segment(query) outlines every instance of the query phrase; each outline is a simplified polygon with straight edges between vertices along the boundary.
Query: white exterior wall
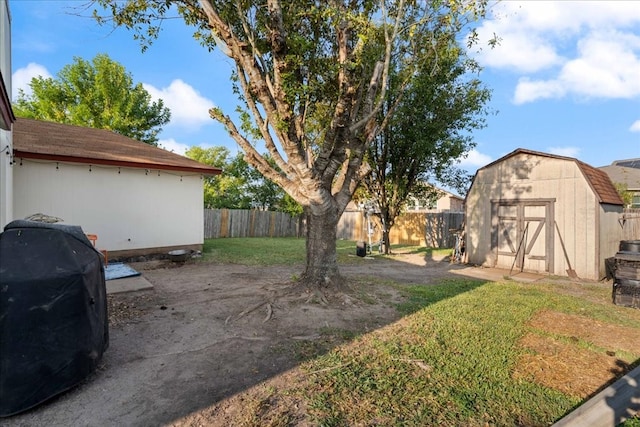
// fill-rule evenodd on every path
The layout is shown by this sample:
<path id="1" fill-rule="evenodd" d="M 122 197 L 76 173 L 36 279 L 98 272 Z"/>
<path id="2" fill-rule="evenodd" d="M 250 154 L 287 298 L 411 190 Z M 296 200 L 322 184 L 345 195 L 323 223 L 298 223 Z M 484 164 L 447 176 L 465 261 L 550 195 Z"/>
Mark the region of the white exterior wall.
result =
<path id="1" fill-rule="evenodd" d="M 11 132 L 0 129 L 0 173 L 0 232 L 5 225 L 13 219 L 13 174 L 10 154 L 13 154 L 12 136 Z M 9 9 L 8 2 L 4 0 L 0 0 L 0 70 L 5 87 L 10 97 L 12 92 L 11 75 L 11 30 Z"/>
<path id="2" fill-rule="evenodd" d="M 186 175 L 180 176 L 180 172 L 151 170 L 104 166 L 89 165 L 16 159 L 15 170 L 14 210 L 16 218 L 23 218 L 37 212 L 62 218 L 65 224 L 80 225 L 85 232 L 98 235 L 97 248 L 112 251 L 117 251 L 203 244 L 203 187 L 200 175 Z"/>
<path id="3" fill-rule="evenodd" d="M 572 269 L 582 278 L 598 280 L 600 275 L 598 255 L 599 240 L 598 221 L 600 207 L 596 196 L 575 162 L 566 160 L 531 155 L 522 153 L 508 158 L 492 166 L 478 171 L 466 200 L 467 248 L 469 262 L 482 265 L 493 266 L 495 254 L 491 250 L 491 232 L 496 225 L 491 212 L 491 200 L 505 199 L 516 200 L 539 199 L 555 199 L 554 208 L 554 217 L 562 236 Z M 568 268 L 558 234 L 554 226 L 553 259 L 554 267 L 550 274 L 565 276 Z M 498 263 L 496 267 L 510 269 L 514 258 L 503 257 L 503 262 L 509 262 L 509 266 Z"/>
<path id="4" fill-rule="evenodd" d="M 11 156 L 7 155 L 5 151 L 0 154 L 0 231 L 5 228 L 3 227 L 13 219 L 13 168 L 11 164 Z M 10 154 L 13 152 L 12 145 L 12 136 L 11 132 L 0 129 L 0 145 L 3 150 L 9 150 Z"/>

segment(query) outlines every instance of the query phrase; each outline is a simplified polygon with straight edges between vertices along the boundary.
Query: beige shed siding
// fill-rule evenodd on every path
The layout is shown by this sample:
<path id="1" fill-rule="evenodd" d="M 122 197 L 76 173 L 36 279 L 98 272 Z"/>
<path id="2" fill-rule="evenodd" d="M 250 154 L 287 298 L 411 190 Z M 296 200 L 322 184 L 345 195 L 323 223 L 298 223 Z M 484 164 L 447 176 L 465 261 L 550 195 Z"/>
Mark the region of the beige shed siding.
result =
<path id="1" fill-rule="evenodd" d="M 620 211 L 619 206 L 605 204 L 601 204 L 599 208 L 600 226 L 599 238 L 600 258 L 599 262 L 600 274 L 600 279 L 606 276 L 605 259 L 615 256 L 619 249 L 619 241 L 628 239 L 624 230 L 619 221 L 620 217 Z"/>
<path id="2" fill-rule="evenodd" d="M 491 217 L 491 200 L 510 200 L 555 199 L 554 208 L 554 216 L 563 239 L 572 268 L 577 271 L 581 278 L 599 279 L 599 263 L 597 259 L 598 233 L 596 229 L 598 205 L 598 200 L 575 162 L 569 160 L 544 157 L 523 153 L 519 153 L 478 171 L 467 199 L 467 248 L 470 263 L 492 266 L 495 254 L 491 252 L 491 230 L 497 225 Z M 553 269 L 550 274 L 565 275 L 568 268 L 557 231 L 553 231 L 554 240 Z M 513 258 L 498 257 L 497 268 L 512 268 Z M 533 271 L 544 271 L 544 262 L 532 262 L 527 265 Z"/>

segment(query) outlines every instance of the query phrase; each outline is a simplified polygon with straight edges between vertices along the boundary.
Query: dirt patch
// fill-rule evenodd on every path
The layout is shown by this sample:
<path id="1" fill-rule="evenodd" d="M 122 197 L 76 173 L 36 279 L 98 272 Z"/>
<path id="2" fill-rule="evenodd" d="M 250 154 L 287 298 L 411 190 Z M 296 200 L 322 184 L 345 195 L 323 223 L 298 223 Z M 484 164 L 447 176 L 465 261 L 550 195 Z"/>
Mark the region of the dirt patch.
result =
<path id="1" fill-rule="evenodd" d="M 637 352 L 640 347 L 640 330 L 599 322 L 585 317 L 550 311 L 544 311 L 537 314 L 528 324 L 535 330 L 524 336 L 519 344 L 527 350 L 518 363 L 514 374 L 515 378 L 523 378 L 580 398 L 586 398 L 593 395 L 629 370 L 631 363 L 639 357 Z"/>
<path id="2" fill-rule="evenodd" d="M 522 339 L 520 344 L 530 352 L 522 356 L 518 363 L 514 374 L 514 378 L 522 378 L 560 391 L 576 397 L 586 398 L 592 395 L 628 369 L 627 363 L 607 354 L 598 353 L 535 334 L 528 334 Z"/>
<path id="3" fill-rule="evenodd" d="M 293 277 L 300 274 L 302 266 L 249 267 L 238 265 L 191 262 L 181 265 L 161 260 L 130 264 L 155 286 L 153 290 L 109 296 L 110 345 L 97 372 L 79 386 L 28 412 L 2 420 L 2 425 L 98 425 L 102 426 L 193 425 L 280 425 L 281 420 L 295 420 L 302 402 L 292 397 L 274 393 L 274 389 L 285 386 L 301 362 L 331 349 L 361 334 L 373 331 L 397 320 L 399 315 L 394 305 L 403 299 L 399 292 L 383 284 L 386 279 L 410 283 L 430 284 L 450 275 L 452 266 L 445 262 L 412 256 L 408 261 L 372 259 L 361 265 L 347 265 L 342 268 L 354 290 L 351 295 L 327 306 L 316 303 L 308 294 L 287 292 Z M 257 422 L 243 410 L 249 407 L 256 413 L 280 414 L 271 421 L 264 419 Z"/>
<path id="4" fill-rule="evenodd" d="M 549 333 L 565 336 L 573 340 L 579 339 L 593 344 L 610 353 L 614 353 L 621 350 L 626 352 L 635 353 L 640 350 L 640 331 L 636 329 L 602 322 L 587 317 L 551 311 L 544 311 L 536 315 L 529 323 L 531 327 L 545 331 Z"/>
<path id="5" fill-rule="evenodd" d="M 291 384 L 304 382 L 308 376 L 298 368 L 301 362 L 350 341 L 355 337 L 381 328 L 400 319 L 395 305 L 404 298 L 397 290 L 383 283 L 388 280 L 410 284 L 433 284 L 446 277 L 459 277 L 453 272 L 466 267 L 418 255 L 398 255 L 393 260 L 372 259 L 360 264 L 340 267 L 354 289 L 350 296 L 327 306 L 317 303 L 304 292 L 288 293 L 292 278 L 300 274 L 302 266 L 247 267 L 239 265 L 192 262 L 180 264 L 159 260 L 130 264 L 155 286 L 152 290 L 109 296 L 110 345 L 97 372 L 79 386 L 28 412 L 2 420 L 1 424 L 11 426 L 54 425 L 144 426 L 153 425 L 193 426 L 261 426 L 306 425 L 309 408 L 304 408 L 304 398 L 288 391 Z M 547 384 L 544 375 L 557 370 L 548 365 L 583 366 L 582 370 L 571 369 L 548 380 L 549 384 L 569 383 L 568 392 L 583 395 L 592 391 L 610 378 L 620 357 L 617 352 L 628 348 L 621 343 L 609 346 L 599 342 L 597 346 L 616 352 L 615 357 L 596 352 L 594 358 L 567 359 L 570 355 L 590 351 L 573 344 L 533 333 L 521 343 L 529 350 L 520 375 Z M 582 341 L 594 342 L 595 337 L 578 334 L 585 329 L 584 319 L 563 317 L 558 313 L 547 313 L 534 319 L 531 326 L 554 336 L 578 337 Z M 622 330 L 612 331 L 603 324 L 599 335 L 631 340 Z M 580 388 L 580 383 L 594 378 L 588 387 Z M 556 329 L 561 323 L 568 329 Z"/>

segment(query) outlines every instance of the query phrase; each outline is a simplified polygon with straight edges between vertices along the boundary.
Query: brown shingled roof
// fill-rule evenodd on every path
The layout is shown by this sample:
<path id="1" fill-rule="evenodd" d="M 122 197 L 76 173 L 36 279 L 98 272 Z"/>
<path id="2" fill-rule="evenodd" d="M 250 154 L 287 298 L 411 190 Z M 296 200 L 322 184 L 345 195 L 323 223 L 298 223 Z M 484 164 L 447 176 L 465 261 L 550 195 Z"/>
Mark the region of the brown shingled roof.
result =
<path id="1" fill-rule="evenodd" d="M 583 162 L 571 157 L 562 156 L 520 148 L 512 152 L 482 168 L 482 169 L 499 162 L 507 158 L 521 153 L 545 157 L 565 160 L 575 162 L 596 195 L 600 203 L 615 205 L 625 205 L 608 175 L 603 171 L 595 168 Z"/>
<path id="2" fill-rule="evenodd" d="M 155 147 L 108 130 L 90 128 L 23 118 L 17 118 L 13 126 L 13 144 L 15 157 L 89 164 L 96 164 L 197 173 L 208 175 L 217 175 L 221 173 L 221 169 L 215 168 L 165 150 Z"/>

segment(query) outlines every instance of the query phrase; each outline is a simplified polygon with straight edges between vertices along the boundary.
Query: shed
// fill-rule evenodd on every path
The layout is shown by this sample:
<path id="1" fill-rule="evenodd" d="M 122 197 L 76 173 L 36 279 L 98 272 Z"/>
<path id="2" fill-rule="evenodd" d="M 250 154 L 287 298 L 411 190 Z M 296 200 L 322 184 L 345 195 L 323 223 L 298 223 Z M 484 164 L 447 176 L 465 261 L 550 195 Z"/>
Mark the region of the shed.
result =
<path id="1" fill-rule="evenodd" d="M 221 170 L 110 131 L 22 118 L 17 118 L 13 126 L 14 161 L 13 168 L 13 218 L 24 218 L 35 213 L 42 213 L 64 219 L 64 223 L 80 225 L 84 231 L 98 236 L 97 247 L 109 251 L 109 256 L 132 256 L 167 252 L 174 249 L 201 250 L 204 239 L 203 220 L 203 177 L 220 174 Z"/>
<path id="2" fill-rule="evenodd" d="M 520 148 L 477 170 L 466 198 L 466 249 L 469 262 L 477 265 L 563 276 L 572 268 L 580 278 L 597 280 L 606 276 L 605 259 L 615 255 L 623 233 L 618 221 L 623 208 L 623 202 L 606 173 L 574 158 L 533 151 Z"/>

